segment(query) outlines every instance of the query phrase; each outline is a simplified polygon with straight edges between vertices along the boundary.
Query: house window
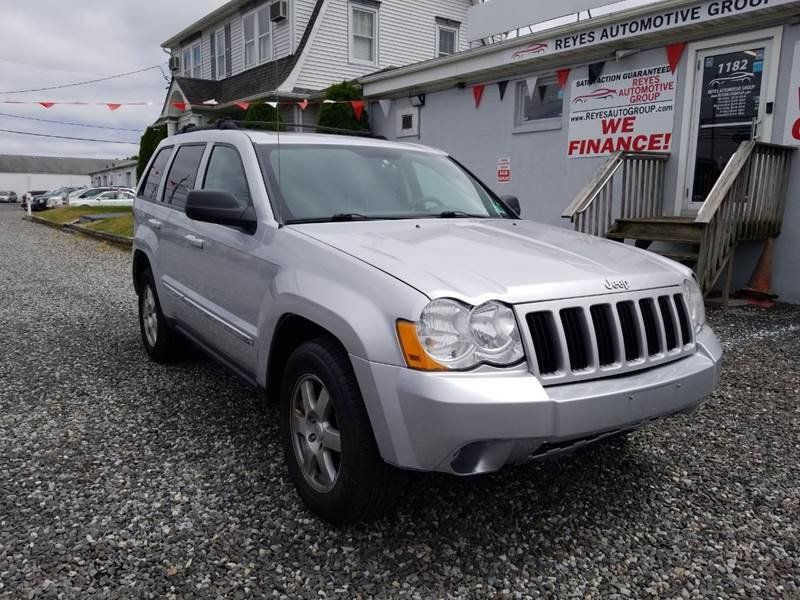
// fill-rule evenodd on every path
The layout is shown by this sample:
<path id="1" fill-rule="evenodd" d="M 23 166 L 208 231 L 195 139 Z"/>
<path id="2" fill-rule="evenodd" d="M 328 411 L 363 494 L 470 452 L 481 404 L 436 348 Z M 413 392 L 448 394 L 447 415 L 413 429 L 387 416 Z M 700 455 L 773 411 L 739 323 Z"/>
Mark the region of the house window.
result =
<path id="1" fill-rule="evenodd" d="M 440 57 L 448 56 L 457 52 L 457 42 L 458 30 L 450 27 L 441 26 L 437 26 L 437 56 Z"/>
<path id="2" fill-rule="evenodd" d="M 397 138 L 408 137 L 414 137 L 419 135 L 419 109 L 416 107 L 410 107 L 397 111 Z"/>
<path id="3" fill-rule="evenodd" d="M 563 92 L 560 88 L 555 77 L 540 77 L 536 82 L 533 90 L 528 90 L 528 83 L 524 81 L 517 84 L 516 93 L 516 125 L 518 126 L 533 122 L 549 119 L 560 119 L 563 114 Z"/>
<path id="4" fill-rule="evenodd" d="M 224 28 L 221 28 L 216 31 L 214 38 L 216 67 L 216 75 L 217 79 L 223 79 L 226 74 L 226 59 L 225 32 Z"/>
<path id="5" fill-rule="evenodd" d="M 182 74 L 184 77 L 201 78 L 201 69 L 202 65 L 201 58 L 201 47 L 199 42 L 183 49 L 181 59 Z"/>
<path id="6" fill-rule="evenodd" d="M 350 56 L 352 61 L 371 64 L 377 63 L 377 28 L 378 14 L 377 10 L 361 5 L 351 5 L 350 20 L 351 41 Z"/>
<path id="7" fill-rule="evenodd" d="M 243 16 L 244 63 L 245 68 L 251 67 L 258 63 L 264 62 L 272 59 L 272 36 L 269 3 L 260 9 Z"/>

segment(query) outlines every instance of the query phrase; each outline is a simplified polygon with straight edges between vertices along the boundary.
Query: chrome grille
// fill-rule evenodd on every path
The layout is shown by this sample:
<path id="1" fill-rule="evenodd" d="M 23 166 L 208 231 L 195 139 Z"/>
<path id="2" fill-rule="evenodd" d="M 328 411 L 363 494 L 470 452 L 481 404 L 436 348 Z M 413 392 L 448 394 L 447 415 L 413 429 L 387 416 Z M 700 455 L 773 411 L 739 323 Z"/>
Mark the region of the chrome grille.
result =
<path id="1" fill-rule="evenodd" d="M 629 293 L 581 299 L 539 303 L 518 307 L 518 311 L 528 326 L 524 335 L 531 362 L 531 370 L 546 384 L 555 384 L 616 375 L 672 361 L 693 352 L 695 341 L 684 298 L 673 290 Z"/>

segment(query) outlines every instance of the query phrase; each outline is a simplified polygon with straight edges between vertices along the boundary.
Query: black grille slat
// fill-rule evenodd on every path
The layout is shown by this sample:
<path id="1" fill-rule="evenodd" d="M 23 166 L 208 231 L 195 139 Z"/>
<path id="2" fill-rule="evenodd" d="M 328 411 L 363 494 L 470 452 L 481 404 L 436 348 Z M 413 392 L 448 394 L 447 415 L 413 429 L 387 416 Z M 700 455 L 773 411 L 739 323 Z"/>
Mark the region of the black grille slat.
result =
<path id="1" fill-rule="evenodd" d="M 538 366 L 540 374 L 545 375 L 557 372 L 559 368 L 559 353 L 556 345 L 558 337 L 554 325 L 551 313 L 547 312 L 535 312 L 527 315 L 527 319 L 535 351 Z"/>
<path id="2" fill-rule="evenodd" d="M 638 334 L 635 323 L 636 319 L 632 302 L 622 302 L 617 305 L 617 309 L 623 336 L 626 360 L 630 362 L 641 358 L 641 351 Z"/>
<path id="3" fill-rule="evenodd" d="M 689 345 L 692 341 L 692 337 L 691 328 L 687 311 L 684 302 L 683 296 L 677 293 L 674 297 L 675 304 L 679 320 L 680 328 L 682 337 L 683 345 Z"/>
<path id="4" fill-rule="evenodd" d="M 671 304 L 669 296 L 659 296 L 658 301 L 664 327 L 667 349 L 669 352 L 675 349 L 679 346 L 676 325 L 670 305 Z"/>
<path id="5" fill-rule="evenodd" d="M 610 313 L 610 307 L 607 305 L 595 305 L 590 308 L 590 312 L 594 328 L 598 351 L 598 358 L 600 366 L 607 366 L 616 363 L 616 357 L 614 339 L 614 328 L 612 324 L 612 317 Z"/>
<path id="6" fill-rule="evenodd" d="M 586 369 L 589 365 L 589 355 L 587 349 L 586 340 L 587 336 L 583 326 L 583 312 L 581 308 L 573 308 L 563 309 L 560 313 L 568 350 L 570 364 L 572 371 L 580 371 Z"/>
<path id="7" fill-rule="evenodd" d="M 646 337 L 647 347 L 649 356 L 653 356 L 661 352 L 661 346 L 660 337 L 658 333 L 658 325 L 654 302 L 650 299 L 642 299 L 639 303 L 642 315 Z"/>

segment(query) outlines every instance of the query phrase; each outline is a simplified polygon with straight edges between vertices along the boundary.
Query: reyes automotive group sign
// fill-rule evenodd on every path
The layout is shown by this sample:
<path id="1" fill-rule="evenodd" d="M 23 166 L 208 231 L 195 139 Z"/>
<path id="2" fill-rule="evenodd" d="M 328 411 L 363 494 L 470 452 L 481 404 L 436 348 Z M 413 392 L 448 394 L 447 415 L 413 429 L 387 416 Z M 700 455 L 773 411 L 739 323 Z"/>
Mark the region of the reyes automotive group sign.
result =
<path id="1" fill-rule="evenodd" d="M 653 152 L 669 152 L 671 147 L 674 118 L 675 92 L 676 88 L 675 76 L 668 65 L 604 74 L 591 86 L 587 78 L 574 80 L 571 85 L 568 154 L 571 158 L 606 156 L 618 151 Z"/>

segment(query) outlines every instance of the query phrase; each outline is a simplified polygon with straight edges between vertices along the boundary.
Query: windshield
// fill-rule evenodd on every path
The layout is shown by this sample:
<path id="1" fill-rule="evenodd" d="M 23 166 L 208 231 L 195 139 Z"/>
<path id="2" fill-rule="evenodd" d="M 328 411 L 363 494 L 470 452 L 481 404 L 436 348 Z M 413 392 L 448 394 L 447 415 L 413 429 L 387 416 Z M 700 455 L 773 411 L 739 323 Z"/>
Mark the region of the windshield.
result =
<path id="1" fill-rule="evenodd" d="M 472 217 L 485 218 L 516 218 L 501 202 L 468 173 L 448 157 L 413 150 L 345 145 L 304 145 L 293 144 L 284 146 L 262 145 L 258 147 L 259 157 L 264 174 L 277 201 L 280 214 L 285 223 L 320 222 L 336 220 L 365 220 Z"/>

